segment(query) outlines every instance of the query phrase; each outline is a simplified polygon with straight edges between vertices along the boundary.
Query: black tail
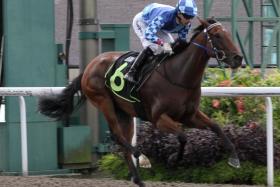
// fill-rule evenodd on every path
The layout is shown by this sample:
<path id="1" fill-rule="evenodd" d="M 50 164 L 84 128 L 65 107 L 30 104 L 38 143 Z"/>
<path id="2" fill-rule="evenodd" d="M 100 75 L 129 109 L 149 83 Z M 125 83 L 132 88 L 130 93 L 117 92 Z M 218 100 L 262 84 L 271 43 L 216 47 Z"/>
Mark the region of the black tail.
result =
<path id="1" fill-rule="evenodd" d="M 38 111 L 44 115 L 49 116 L 47 117 L 53 118 L 59 121 L 60 120 L 64 121 L 68 119 L 71 114 L 74 110 L 74 108 L 82 104 L 86 99 L 85 95 L 82 93 L 81 88 L 81 83 L 82 75 L 84 74 L 81 74 L 73 80 L 62 92 L 61 94 L 54 96 L 39 97 Z M 80 90 L 80 96 L 76 105 L 74 107 L 74 95 L 79 92 Z"/>

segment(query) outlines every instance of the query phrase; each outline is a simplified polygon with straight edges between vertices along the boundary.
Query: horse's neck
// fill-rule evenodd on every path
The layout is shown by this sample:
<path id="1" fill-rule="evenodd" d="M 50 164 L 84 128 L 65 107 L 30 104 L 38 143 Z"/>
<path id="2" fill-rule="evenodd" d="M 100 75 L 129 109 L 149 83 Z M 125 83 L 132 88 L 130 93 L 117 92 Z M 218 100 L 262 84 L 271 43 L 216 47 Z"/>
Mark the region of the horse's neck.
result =
<path id="1" fill-rule="evenodd" d="M 173 69 L 174 73 L 173 73 L 175 81 L 180 84 L 190 88 L 195 88 L 200 86 L 205 68 L 208 60 L 209 60 L 209 56 L 207 54 L 205 50 L 192 44 L 190 44 L 190 46 L 183 52 L 176 57 L 175 56 L 174 63 L 170 66 L 173 66 L 169 68 Z"/>

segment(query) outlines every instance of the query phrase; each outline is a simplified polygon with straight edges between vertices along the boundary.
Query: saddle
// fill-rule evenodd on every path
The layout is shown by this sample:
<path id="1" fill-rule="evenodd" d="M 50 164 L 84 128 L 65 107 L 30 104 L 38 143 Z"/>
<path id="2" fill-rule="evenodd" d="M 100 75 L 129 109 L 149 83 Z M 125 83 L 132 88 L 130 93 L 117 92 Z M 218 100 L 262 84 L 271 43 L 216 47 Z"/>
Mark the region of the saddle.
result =
<path id="1" fill-rule="evenodd" d="M 136 73 L 136 83 L 132 83 L 124 79 L 124 76 L 128 71 L 132 65 L 139 53 L 133 51 L 129 51 L 118 58 L 112 66 L 108 70 L 105 75 L 105 85 L 117 96 L 129 102 L 133 103 L 136 110 L 142 113 L 142 119 L 147 119 L 143 115 L 144 113 L 141 104 L 141 99 L 139 96 L 138 92 L 145 81 L 147 81 L 152 73 L 164 60 L 168 55 L 164 54 L 153 56 L 147 58 L 145 63 L 139 67 Z"/>
<path id="2" fill-rule="evenodd" d="M 112 64 L 110 68 L 108 70 L 105 75 L 105 82 L 106 86 L 112 90 L 114 94 L 123 98 L 130 102 L 140 102 L 140 100 L 137 94 L 138 91 L 143 84 L 150 76 L 152 72 L 152 71 L 168 56 L 164 54 L 155 56 L 148 57 L 145 63 L 142 63 L 142 64 L 138 69 L 136 73 L 136 78 L 137 76 L 136 82 L 135 84 L 125 80 L 124 76 L 128 71 L 132 65 L 139 53 L 137 52 L 131 51 L 124 54 L 117 59 L 114 64 Z"/>

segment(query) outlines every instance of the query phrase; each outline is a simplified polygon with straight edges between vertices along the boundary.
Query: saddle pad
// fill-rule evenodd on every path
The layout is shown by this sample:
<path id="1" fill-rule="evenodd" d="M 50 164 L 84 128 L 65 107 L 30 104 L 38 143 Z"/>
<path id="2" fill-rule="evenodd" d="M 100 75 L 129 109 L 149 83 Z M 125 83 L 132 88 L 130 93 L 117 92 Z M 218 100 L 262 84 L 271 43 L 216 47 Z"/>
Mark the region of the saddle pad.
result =
<path id="1" fill-rule="evenodd" d="M 135 59 L 138 55 L 140 53 L 134 52 L 127 52 L 118 59 L 117 59 L 115 63 L 111 65 L 111 66 L 108 70 L 105 75 L 105 85 L 112 90 L 113 93 L 119 97 L 120 97 L 125 100 L 131 102 L 140 102 L 140 100 L 136 95 L 132 95 L 131 92 L 135 86 L 136 85 L 124 79 L 124 75 L 126 74 L 133 63 Z"/>

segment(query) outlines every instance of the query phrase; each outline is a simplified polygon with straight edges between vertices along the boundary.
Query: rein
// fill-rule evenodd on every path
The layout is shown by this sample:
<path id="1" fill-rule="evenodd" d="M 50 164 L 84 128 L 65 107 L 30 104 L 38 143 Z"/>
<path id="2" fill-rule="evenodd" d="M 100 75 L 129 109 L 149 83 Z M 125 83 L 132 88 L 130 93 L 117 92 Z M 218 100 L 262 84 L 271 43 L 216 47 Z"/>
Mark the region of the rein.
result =
<path id="1" fill-rule="evenodd" d="M 207 42 L 209 42 L 211 46 L 211 49 L 208 48 L 198 43 L 192 41 L 191 43 L 200 48 L 204 49 L 208 55 L 208 52 L 213 52 L 215 55 L 215 57 L 220 67 L 220 68 L 224 69 L 224 66 L 222 65 L 222 61 L 226 59 L 227 58 L 224 51 L 222 50 L 218 50 L 213 44 L 212 40 L 209 35 L 208 32 L 209 31 L 213 28 L 217 26 L 221 26 L 223 25 L 219 22 L 212 24 L 208 27 L 209 28 L 204 29 L 204 33 L 206 33 Z M 219 54 L 219 53 L 223 55 L 222 56 L 220 59 Z"/>
<path id="2" fill-rule="evenodd" d="M 200 44 L 192 41 L 191 43 L 198 47 L 203 49 L 205 50 L 207 54 L 211 52 L 212 52 L 215 54 L 215 58 L 216 58 L 220 66 L 222 67 L 222 66 L 221 62 L 225 59 L 227 58 L 224 51 L 222 50 L 218 50 L 213 44 L 212 40 L 209 35 L 208 32 L 209 31 L 215 27 L 217 26 L 221 26 L 222 24 L 218 22 L 213 24 L 212 24 L 205 29 L 204 30 L 203 32 L 207 34 L 206 35 L 207 42 L 209 42 L 211 46 L 211 49 L 208 48 L 203 45 Z M 156 69 L 154 70 L 157 72 L 165 79 L 173 85 L 174 85 L 181 88 L 189 90 L 190 89 L 194 89 L 197 87 L 186 87 L 186 86 L 175 82 L 171 80 L 171 79 L 168 75 L 165 64 L 164 62 L 163 66 L 164 72 L 163 74 L 159 71 Z M 222 53 L 222 57 L 220 59 L 219 54 L 220 53 Z M 163 61 L 165 59 L 164 57 Z M 160 62 L 159 65 L 161 64 Z"/>
<path id="3" fill-rule="evenodd" d="M 222 50 L 218 50 L 213 44 L 212 40 L 209 35 L 208 32 L 209 31 L 215 27 L 217 26 L 221 26 L 222 24 L 218 22 L 217 23 L 211 24 L 208 28 L 204 29 L 204 33 L 206 34 L 207 42 L 209 42 L 211 46 L 211 49 L 208 49 L 207 47 L 200 44 L 192 41 L 191 43 L 203 49 L 208 53 L 209 52 L 214 52 L 215 56 L 215 57 L 220 65 L 222 61 L 227 58 L 224 51 Z M 220 58 L 219 53 L 223 55 Z"/>

